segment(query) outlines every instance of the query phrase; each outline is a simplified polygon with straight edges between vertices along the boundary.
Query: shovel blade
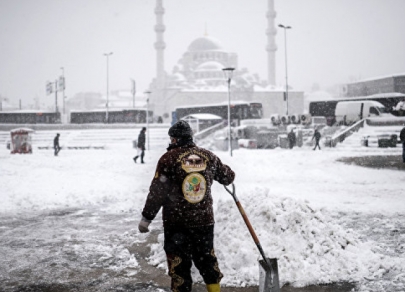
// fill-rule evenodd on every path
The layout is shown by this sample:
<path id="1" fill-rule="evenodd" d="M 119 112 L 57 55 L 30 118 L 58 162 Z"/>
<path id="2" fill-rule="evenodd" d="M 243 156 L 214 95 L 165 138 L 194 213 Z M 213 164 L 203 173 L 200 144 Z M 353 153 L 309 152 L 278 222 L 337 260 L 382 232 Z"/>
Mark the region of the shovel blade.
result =
<path id="1" fill-rule="evenodd" d="M 263 260 L 259 260 L 259 273 L 260 271 L 259 280 L 259 292 L 280 292 L 279 280 L 278 269 L 277 259 L 273 259 L 267 258 L 267 262 L 271 264 L 271 268 L 267 266 L 269 265 Z"/>

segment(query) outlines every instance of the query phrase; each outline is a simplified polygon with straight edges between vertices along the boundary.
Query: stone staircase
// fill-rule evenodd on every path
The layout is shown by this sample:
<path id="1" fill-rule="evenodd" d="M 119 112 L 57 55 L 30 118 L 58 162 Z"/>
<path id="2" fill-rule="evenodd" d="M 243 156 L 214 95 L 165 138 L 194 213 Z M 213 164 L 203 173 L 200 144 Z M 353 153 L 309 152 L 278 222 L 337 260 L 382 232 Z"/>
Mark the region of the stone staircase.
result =
<path id="1" fill-rule="evenodd" d="M 388 136 L 394 134 L 399 138 L 399 134 L 403 126 L 394 125 L 396 126 L 370 126 L 365 123 L 363 127 L 358 128 L 357 131 L 353 131 L 351 135 L 346 137 L 342 142 L 337 142 L 335 146 L 336 150 L 350 150 L 355 152 L 370 151 L 384 151 L 384 153 L 395 153 L 402 150 L 401 144 L 397 144 L 397 147 L 379 148 L 378 145 L 378 137 L 384 135 Z M 369 140 L 367 148 L 362 142 L 365 139 Z"/>

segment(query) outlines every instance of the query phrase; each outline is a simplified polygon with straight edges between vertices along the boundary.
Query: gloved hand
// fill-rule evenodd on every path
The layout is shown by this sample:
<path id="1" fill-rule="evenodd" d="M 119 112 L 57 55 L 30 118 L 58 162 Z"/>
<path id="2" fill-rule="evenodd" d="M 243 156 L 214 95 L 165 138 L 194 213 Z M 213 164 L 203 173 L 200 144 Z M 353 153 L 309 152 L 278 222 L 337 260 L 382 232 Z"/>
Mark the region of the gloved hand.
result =
<path id="1" fill-rule="evenodd" d="M 149 231 L 148 226 L 150 225 L 151 221 L 152 220 L 149 220 L 144 217 L 143 216 L 138 226 L 139 231 L 142 233 L 150 232 Z"/>

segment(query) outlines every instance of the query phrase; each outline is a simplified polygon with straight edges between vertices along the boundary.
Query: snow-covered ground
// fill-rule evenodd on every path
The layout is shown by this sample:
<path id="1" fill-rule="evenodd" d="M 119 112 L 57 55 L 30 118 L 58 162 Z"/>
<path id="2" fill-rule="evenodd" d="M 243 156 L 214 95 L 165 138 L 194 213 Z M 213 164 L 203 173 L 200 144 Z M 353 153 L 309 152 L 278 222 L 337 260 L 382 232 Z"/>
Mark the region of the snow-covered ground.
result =
<path id="1" fill-rule="evenodd" d="M 345 281 L 357 282 L 359 291 L 405 291 L 405 213 L 404 172 L 396 170 L 364 168 L 339 162 L 338 158 L 363 155 L 397 155 L 400 160 L 401 147 L 393 148 L 360 147 L 360 132 L 335 148 L 323 148 L 319 152 L 306 146 L 289 150 L 278 148 L 274 150 L 235 150 L 231 158 L 227 152 L 214 152 L 236 172 L 236 192 L 268 256 L 278 258 L 281 284 L 289 283 L 294 286 Z M 76 262 L 74 268 L 85 273 L 99 269 L 112 271 L 121 277 L 136 277 L 140 268 L 136 254 L 130 252 L 127 247 L 136 242 L 145 242 L 147 235 L 137 233 L 137 225 L 158 158 L 166 151 L 160 139 L 152 139 L 151 150 L 147 152 L 144 165 L 134 164 L 132 157 L 136 154 L 131 143 L 116 141 L 104 150 L 62 150 L 57 158 L 51 150 L 34 150 L 33 155 L 10 155 L 5 146 L 0 148 L 0 245 L 0 285 L 21 281 L 68 281 L 66 261 Z M 231 197 L 217 182 L 213 187 L 216 217 L 215 244 L 221 270 L 225 276 L 221 282 L 225 285 L 246 286 L 258 284 L 258 251 Z M 159 216 L 151 225 L 151 231 L 160 233 L 157 242 L 151 244 L 149 263 L 166 269 L 161 221 Z M 66 216 L 67 221 L 76 221 L 75 233 L 70 225 L 50 220 L 48 230 L 39 234 L 34 225 L 45 217 L 40 214 Z M 17 224 L 10 224 L 18 219 L 30 218 L 33 227 L 21 230 Z M 200 279 L 195 270 L 196 280 Z M 133 136 L 140 132 L 135 130 Z"/>

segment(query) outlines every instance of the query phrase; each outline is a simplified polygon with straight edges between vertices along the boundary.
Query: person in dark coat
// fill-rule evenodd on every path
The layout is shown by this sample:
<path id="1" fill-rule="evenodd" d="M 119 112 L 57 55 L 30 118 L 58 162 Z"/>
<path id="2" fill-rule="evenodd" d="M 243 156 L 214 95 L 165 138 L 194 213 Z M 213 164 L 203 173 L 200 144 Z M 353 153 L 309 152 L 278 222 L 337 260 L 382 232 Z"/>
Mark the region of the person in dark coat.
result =
<path id="1" fill-rule="evenodd" d="M 288 132 L 288 134 L 289 146 L 291 150 L 296 144 L 296 136 L 292 128 L 289 134 Z"/>
<path id="2" fill-rule="evenodd" d="M 143 127 L 138 136 L 137 146 L 139 150 L 137 155 L 133 158 L 133 159 L 136 164 L 138 157 L 139 159 L 139 153 L 140 155 L 142 164 L 144 163 L 145 145 L 146 137 L 145 133 L 147 129 L 145 128 L 147 127 Z"/>
<path id="3" fill-rule="evenodd" d="M 57 156 L 61 148 L 59 144 L 59 139 L 60 135 L 58 132 L 54 139 L 53 144 L 54 142 L 54 155 Z"/>
<path id="4" fill-rule="evenodd" d="M 405 163 L 405 127 L 401 130 L 400 135 L 400 141 L 402 142 L 403 148 L 402 159 L 403 157 L 403 163 Z"/>
<path id="5" fill-rule="evenodd" d="M 318 149 L 321 150 L 319 143 L 321 136 L 320 131 L 319 133 L 318 129 L 315 129 L 314 136 L 313 134 L 312 141 L 315 137 L 315 142 L 316 142 L 315 146 L 313 150 L 316 150 L 316 147 L 320 148 Z"/>
<path id="6" fill-rule="evenodd" d="M 171 278 L 171 291 L 186 292 L 191 291 L 192 287 L 191 267 L 193 262 L 203 278 L 209 292 L 220 292 L 220 281 L 223 276 L 219 268 L 213 245 L 214 235 L 214 225 L 213 200 L 211 193 L 211 186 L 215 180 L 224 185 L 229 185 L 234 181 L 235 173 L 214 154 L 207 150 L 196 146 L 192 137 L 192 129 L 186 121 L 181 120 L 172 126 L 168 132 L 171 142 L 165 154 L 159 159 L 154 177 L 151 183 L 148 195 L 142 213 L 142 218 L 138 227 L 140 232 L 149 232 L 148 227 L 161 208 L 164 230 L 164 249 L 166 254 L 168 266 L 168 273 Z"/>

